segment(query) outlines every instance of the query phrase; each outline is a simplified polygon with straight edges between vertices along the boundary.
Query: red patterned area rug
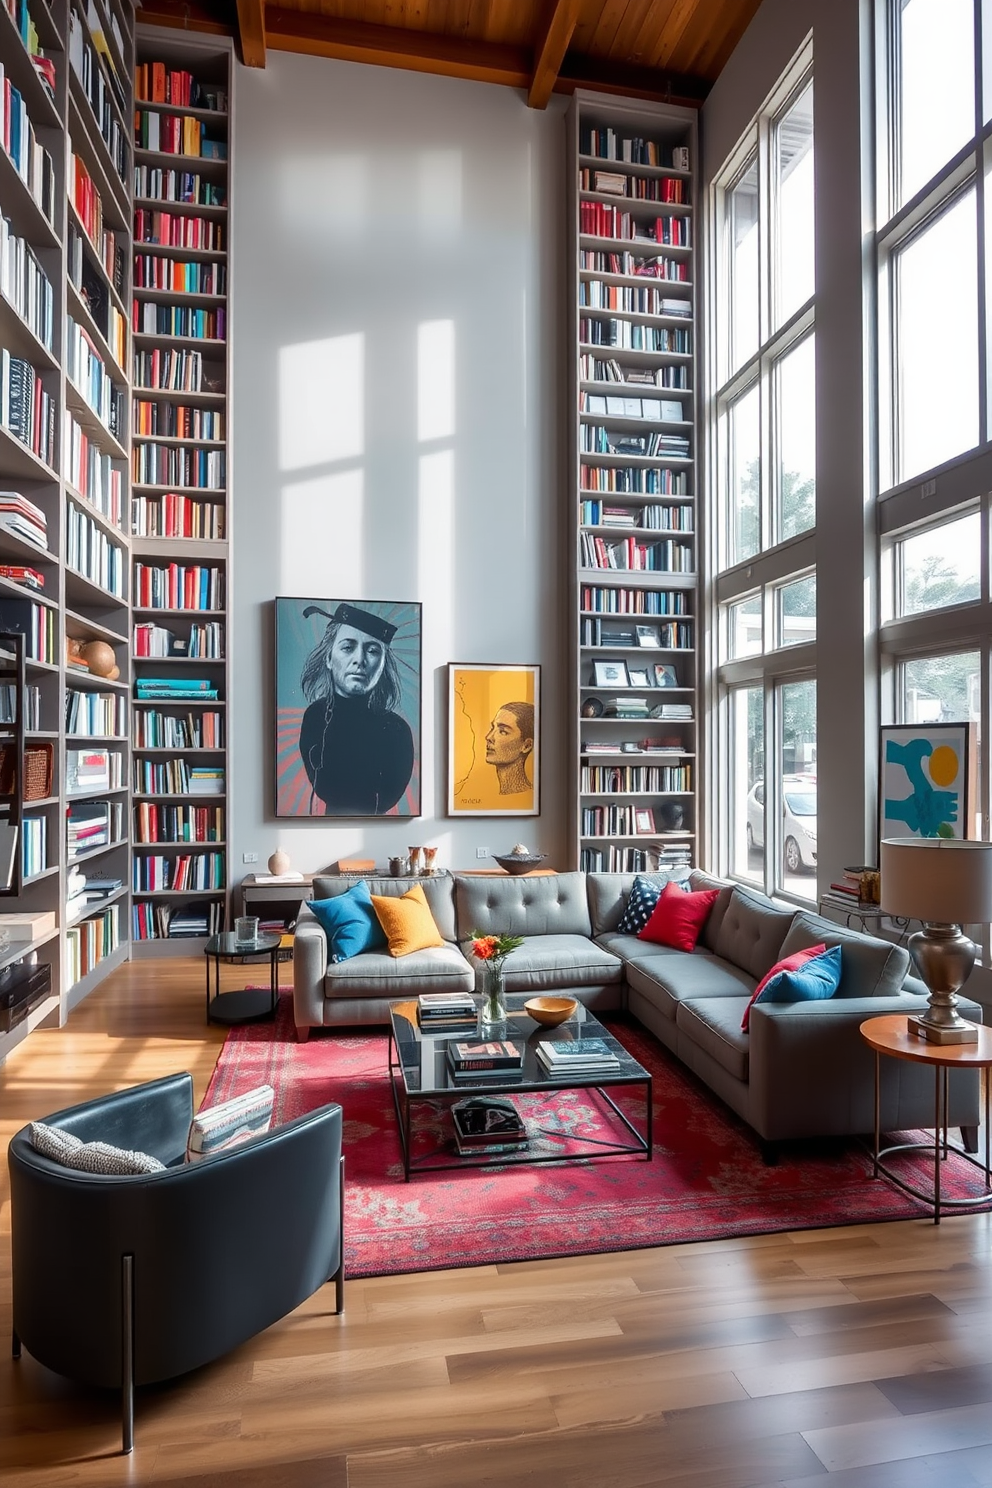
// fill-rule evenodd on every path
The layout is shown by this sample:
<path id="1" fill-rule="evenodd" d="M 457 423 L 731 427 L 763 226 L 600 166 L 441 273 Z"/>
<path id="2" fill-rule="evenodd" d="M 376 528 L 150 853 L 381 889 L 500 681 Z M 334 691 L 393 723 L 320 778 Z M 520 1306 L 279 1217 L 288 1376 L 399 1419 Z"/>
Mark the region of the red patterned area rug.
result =
<path id="1" fill-rule="evenodd" d="M 264 1082 L 276 1091 L 275 1124 L 332 1101 L 343 1106 L 346 1165 L 346 1272 L 351 1278 L 650 1247 L 688 1241 L 925 1216 L 929 1210 L 882 1179 L 871 1180 L 871 1159 L 858 1141 L 787 1144 L 776 1167 L 764 1165 L 755 1136 L 639 1024 L 608 1019 L 612 1031 L 654 1078 L 654 1158 L 616 1157 L 557 1165 L 506 1165 L 418 1175 L 406 1183 L 388 1072 L 386 1030 L 314 1033 L 305 1045 L 295 1041 L 291 996 L 283 992 L 275 1019 L 230 1030 L 203 1103 L 210 1106 Z M 539 1150 L 566 1149 L 570 1137 L 608 1140 L 617 1123 L 593 1091 L 561 1091 L 552 1098 L 516 1097 Z M 415 1134 L 414 1155 L 432 1152 L 452 1139 L 449 1114 L 441 1105 L 428 1104 Z M 952 1157 L 943 1179 L 946 1196 L 982 1193 L 982 1175 Z M 643 1116 L 643 1087 L 632 1087 L 616 1101 L 639 1127 Z"/>

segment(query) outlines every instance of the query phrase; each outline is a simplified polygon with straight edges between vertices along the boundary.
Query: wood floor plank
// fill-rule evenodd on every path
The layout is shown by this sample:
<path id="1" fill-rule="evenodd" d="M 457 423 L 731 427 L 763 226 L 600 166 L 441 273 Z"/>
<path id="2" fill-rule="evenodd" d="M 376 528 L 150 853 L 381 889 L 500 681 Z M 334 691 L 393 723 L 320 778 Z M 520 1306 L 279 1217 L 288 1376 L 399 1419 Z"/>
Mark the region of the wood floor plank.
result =
<path id="1" fill-rule="evenodd" d="M 879 1463 L 911 1460 L 937 1450 L 952 1440 L 958 1449 L 979 1446 L 992 1447 L 992 1413 L 985 1402 L 890 1419 L 848 1424 L 804 1431 L 804 1438 L 828 1471 L 833 1472 Z"/>

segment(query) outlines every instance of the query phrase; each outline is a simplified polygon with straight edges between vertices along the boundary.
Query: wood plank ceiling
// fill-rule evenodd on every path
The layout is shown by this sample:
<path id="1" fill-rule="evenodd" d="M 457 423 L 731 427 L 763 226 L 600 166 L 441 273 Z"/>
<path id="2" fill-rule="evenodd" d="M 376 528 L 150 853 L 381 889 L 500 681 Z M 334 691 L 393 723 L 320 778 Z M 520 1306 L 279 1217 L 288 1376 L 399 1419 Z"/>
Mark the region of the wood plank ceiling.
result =
<path id="1" fill-rule="evenodd" d="M 526 89 L 530 105 L 544 108 L 552 92 L 569 92 L 579 87 L 699 104 L 756 11 L 761 0 L 278 0 L 143 0 L 137 20 L 198 30 L 235 34 L 244 64 L 263 68 L 268 48 L 326 56 L 479 80 Z"/>

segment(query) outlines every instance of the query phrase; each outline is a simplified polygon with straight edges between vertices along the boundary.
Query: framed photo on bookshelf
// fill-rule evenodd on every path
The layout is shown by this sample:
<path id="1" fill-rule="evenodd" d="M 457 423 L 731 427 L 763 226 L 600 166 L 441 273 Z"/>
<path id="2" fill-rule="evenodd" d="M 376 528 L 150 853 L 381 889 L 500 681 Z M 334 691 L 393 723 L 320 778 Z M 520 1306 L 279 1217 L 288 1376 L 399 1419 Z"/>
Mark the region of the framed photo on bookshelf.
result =
<path id="1" fill-rule="evenodd" d="M 625 687 L 629 685 L 627 667 L 624 661 L 597 661 L 593 662 L 594 684 L 598 687 Z"/>
<path id="2" fill-rule="evenodd" d="M 540 665 L 497 665 L 449 663 L 448 672 L 448 814 L 454 816 L 540 815 Z"/>
<path id="3" fill-rule="evenodd" d="M 634 812 L 634 818 L 635 834 L 640 835 L 650 835 L 655 833 L 656 829 L 653 810 L 649 808 L 636 808 Z"/>
<path id="4" fill-rule="evenodd" d="M 631 687 L 648 688 L 651 684 L 649 678 L 648 668 L 644 668 L 628 666 L 628 682 Z"/>
<path id="5" fill-rule="evenodd" d="M 417 602 L 294 598 L 275 599 L 275 813 L 278 818 L 416 816 L 421 815 L 421 605 Z"/>
<path id="6" fill-rule="evenodd" d="M 879 820 L 880 838 L 904 837 L 971 838 L 980 836 L 977 789 L 977 727 L 972 723 L 931 723 L 882 726 L 880 733 L 880 765 Z"/>
<path id="7" fill-rule="evenodd" d="M 677 687 L 678 683 L 675 665 L 667 664 L 657 664 L 654 666 L 655 686 L 664 688 Z"/>
<path id="8" fill-rule="evenodd" d="M 660 649 L 661 643 L 660 626 L 654 625 L 638 624 L 635 628 L 636 641 L 638 646 L 647 648 Z"/>

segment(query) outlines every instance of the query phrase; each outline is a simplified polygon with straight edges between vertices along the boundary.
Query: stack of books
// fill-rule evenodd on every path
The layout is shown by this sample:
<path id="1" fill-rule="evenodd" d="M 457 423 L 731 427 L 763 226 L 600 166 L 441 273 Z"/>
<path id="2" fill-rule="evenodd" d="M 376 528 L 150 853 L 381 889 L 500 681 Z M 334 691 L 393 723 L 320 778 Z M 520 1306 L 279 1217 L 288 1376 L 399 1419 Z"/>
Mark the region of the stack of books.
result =
<path id="1" fill-rule="evenodd" d="M 520 1150 L 528 1144 L 526 1127 L 512 1102 L 506 1099 L 491 1097 L 477 1097 L 457 1102 L 452 1108 L 452 1113 L 457 1149 L 460 1155 L 495 1154 Z"/>
<path id="2" fill-rule="evenodd" d="M 660 718 L 670 720 L 691 721 L 693 715 L 691 703 L 679 703 L 665 702 L 658 705 L 654 715 Z"/>
<path id="3" fill-rule="evenodd" d="M 461 1031 L 469 1027 L 475 1028 L 477 1020 L 477 1010 L 475 1001 L 469 993 L 435 994 L 421 994 L 418 998 L 418 1018 L 421 1029 L 426 1032 Z"/>
<path id="4" fill-rule="evenodd" d="M 592 1038 L 575 1041 L 541 1041 L 537 1047 L 537 1057 L 549 1075 L 556 1078 L 584 1077 L 594 1075 L 617 1073 L 620 1068 L 620 1061 L 604 1039 Z"/>
<path id="5" fill-rule="evenodd" d="M 641 697 L 631 696 L 629 697 L 617 697 L 607 700 L 605 707 L 605 715 L 625 719 L 647 719 L 649 715 L 649 705 L 646 699 Z"/>
<path id="6" fill-rule="evenodd" d="M 482 1075 L 487 1078 L 519 1075 L 522 1069 L 523 1057 L 521 1047 L 510 1041 L 470 1042 L 455 1041 L 447 1045 L 447 1056 L 452 1075 L 456 1078 L 469 1079 Z"/>
<path id="7" fill-rule="evenodd" d="M 188 790 L 191 795 L 208 795 L 223 794 L 225 789 L 225 772 L 223 767 L 193 766 L 189 768 L 188 783 Z"/>
<path id="8" fill-rule="evenodd" d="M 174 701 L 185 700 L 212 700 L 218 697 L 218 690 L 208 679 L 138 678 L 135 684 L 137 701 L 162 700 Z"/>
<path id="9" fill-rule="evenodd" d="M 43 510 L 18 492 L 6 490 L 0 492 L 0 528 L 29 541 L 43 550 L 48 551 L 47 518 Z"/>

